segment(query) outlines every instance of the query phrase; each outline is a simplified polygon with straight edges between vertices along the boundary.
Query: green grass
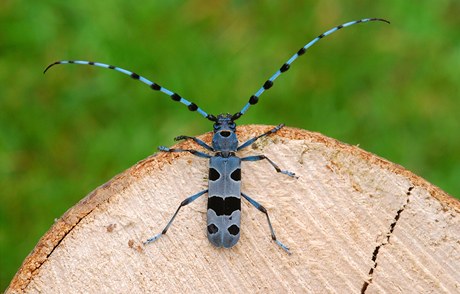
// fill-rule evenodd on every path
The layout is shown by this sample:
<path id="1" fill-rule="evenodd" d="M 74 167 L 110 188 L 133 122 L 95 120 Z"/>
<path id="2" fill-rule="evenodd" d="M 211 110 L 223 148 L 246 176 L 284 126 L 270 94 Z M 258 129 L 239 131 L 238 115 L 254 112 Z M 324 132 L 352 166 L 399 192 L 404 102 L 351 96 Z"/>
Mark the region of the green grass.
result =
<path id="1" fill-rule="evenodd" d="M 100 1 L 6 1 L 0 2 L 0 189 L 0 291 L 4 290 L 22 261 L 53 222 L 87 193 L 155 151 L 158 145 L 172 145 L 173 137 L 181 134 L 196 135 L 212 130 L 209 122 L 163 95 L 116 72 L 85 66 L 66 65 L 54 68 L 44 76 L 42 71 L 46 65 L 60 59 L 87 59 L 114 64 L 136 71 L 193 101 L 210 113 L 236 112 L 270 75 L 298 49 L 317 35 L 338 24 L 365 17 L 384 17 L 393 24 L 367 23 L 345 29 L 321 41 L 293 65 L 288 73 L 277 80 L 275 86 L 261 97 L 260 103 L 239 120 L 239 124 L 280 124 L 316 131 L 350 144 L 358 144 L 362 148 L 403 166 L 457 197 L 460 190 L 460 100 L 460 5 L 458 1 L 385 1 L 380 3 L 357 1 L 351 3 L 340 1 L 145 1 L 141 4 L 118 0 Z"/>

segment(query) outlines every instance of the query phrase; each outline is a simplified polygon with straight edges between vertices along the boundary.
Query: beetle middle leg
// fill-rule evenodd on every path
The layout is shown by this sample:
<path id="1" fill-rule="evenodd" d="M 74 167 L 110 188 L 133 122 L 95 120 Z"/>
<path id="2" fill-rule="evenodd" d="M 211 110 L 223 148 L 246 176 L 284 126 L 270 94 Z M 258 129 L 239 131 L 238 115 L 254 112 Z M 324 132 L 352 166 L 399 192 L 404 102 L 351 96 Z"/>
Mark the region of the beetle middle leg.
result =
<path id="1" fill-rule="evenodd" d="M 281 170 L 277 164 L 275 163 L 270 159 L 264 155 L 253 155 L 255 156 L 250 156 L 241 158 L 241 161 L 257 161 L 266 159 L 275 169 L 277 172 L 288 175 L 289 176 L 294 178 L 298 178 L 299 177 L 295 175 L 295 173 L 285 170 Z"/>

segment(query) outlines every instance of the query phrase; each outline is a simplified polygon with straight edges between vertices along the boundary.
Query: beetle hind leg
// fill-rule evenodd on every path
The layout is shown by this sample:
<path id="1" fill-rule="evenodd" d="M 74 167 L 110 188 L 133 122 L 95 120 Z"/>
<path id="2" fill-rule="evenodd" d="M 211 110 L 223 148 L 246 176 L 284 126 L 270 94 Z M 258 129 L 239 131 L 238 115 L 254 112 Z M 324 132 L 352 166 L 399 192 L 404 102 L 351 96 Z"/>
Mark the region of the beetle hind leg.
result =
<path id="1" fill-rule="evenodd" d="M 286 252 L 290 255 L 291 255 L 291 253 L 288 247 L 278 240 L 276 236 L 273 228 L 267 211 L 266 208 L 256 201 L 247 195 L 243 193 L 241 193 L 242 196 L 256 208 L 260 211 L 264 213 L 266 216 L 271 234 L 271 237 L 274 242 L 278 245 Z"/>
<path id="2" fill-rule="evenodd" d="M 183 200 L 170 220 L 162 231 L 151 238 L 147 239 L 144 243 L 144 245 L 146 245 L 155 241 L 161 237 L 162 235 L 166 234 L 167 231 L 177 215 L 179 211 L 182 207 L 187 205 L 189 204 L 204 194 L 208 192 L 208 189 L 201 191 Z"/>

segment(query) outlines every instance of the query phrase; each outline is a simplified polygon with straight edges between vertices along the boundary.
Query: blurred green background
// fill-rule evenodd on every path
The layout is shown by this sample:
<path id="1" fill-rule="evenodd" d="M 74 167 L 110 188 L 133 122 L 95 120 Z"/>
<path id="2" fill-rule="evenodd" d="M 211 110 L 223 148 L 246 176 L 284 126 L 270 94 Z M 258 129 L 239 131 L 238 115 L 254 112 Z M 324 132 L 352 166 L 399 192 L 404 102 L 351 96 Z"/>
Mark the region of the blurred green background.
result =
<path id="1" fill-rule="evenodd" d="M 151 92 L 146 86 L 118 73 L 88 66 L 66 65 L 55 67 L 44 76 L 42 72 L 46 65 L 59 59 L 78 59 L 100 61 L 131 69 L 182 95 L 211 113 L 237 112 L 269 76 L 303 45 L 327 29 L 348 21 L 368 17 L 382 17 L 392 21 L 391 25 L 375 22 L 347 28 L 321 41 L 293 65 L 290 71 L 276 81 L 275 86 L 261 97 L 260 103 L 239 120 L 239 124 L 280 124 L 316 131 L 350 144 L 358 144 L 362 148 L 403 166 L 457 197 L 460 189 L 460 100 L 460 1 L 332 1 L 203 1 L 153 1 L 131 2 L 119 0 L 97 1 L 25 1 L 1 0 L 0 5 L 0 274 L 0 291 L 4 290 L 25 257 L 56 219 L 93 189 L 154 152 L 159 145 L 172 145 L 174 135 L 197 135 L 211 130 L 211 123 L 160 93 Z"/>

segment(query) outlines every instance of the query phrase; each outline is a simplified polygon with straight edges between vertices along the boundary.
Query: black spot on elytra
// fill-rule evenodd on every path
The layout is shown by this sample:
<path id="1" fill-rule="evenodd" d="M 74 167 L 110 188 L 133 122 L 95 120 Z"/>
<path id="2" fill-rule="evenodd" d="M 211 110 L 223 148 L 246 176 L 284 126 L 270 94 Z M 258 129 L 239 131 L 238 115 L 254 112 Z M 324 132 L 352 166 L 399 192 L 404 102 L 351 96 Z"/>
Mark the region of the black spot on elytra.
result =
<path id="1" fill-rule="evenodd" d="M 209 180 L 214 181 L 218 180 L 220 178 L 220 174 L 219 173 L 216 169 L 212 168 L 210 168 L 209 171 Z"/>
<path id="2" fill-rule="evenodd" d="M 240 181 L 241 179 L 241 169 L 239 168 L 237 169 L 231 173 L 230 177 L 235 181 Z"/>
<path id="3" fill-rule="evenodd" d="M 213 224 L 211 224 L 207 226 L 207 231 L 208 229 L 209 234 L 214 234 L 218 232 L 218 227 Z"/>
<path id="4" fill-rule="evenodd" d="M 230 234 L 236 236 L 239 232 L 240 230 L 238 226 L 237 225 L 233 225 L 229 227 L 228 230 Z"/>
<path id="5" fill-rule="evenodd" d="M 208 209 L 209 209 L 213 210 L 216 214 L 218 216 L 226 215 L 229 216 L 236 210 L 241 210 L 241 199 L 237 197 L 226 197 L 225 199 L 221 197 L 217 196 L 211 196 L 208 200 Z"/>

